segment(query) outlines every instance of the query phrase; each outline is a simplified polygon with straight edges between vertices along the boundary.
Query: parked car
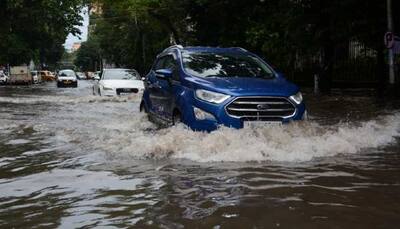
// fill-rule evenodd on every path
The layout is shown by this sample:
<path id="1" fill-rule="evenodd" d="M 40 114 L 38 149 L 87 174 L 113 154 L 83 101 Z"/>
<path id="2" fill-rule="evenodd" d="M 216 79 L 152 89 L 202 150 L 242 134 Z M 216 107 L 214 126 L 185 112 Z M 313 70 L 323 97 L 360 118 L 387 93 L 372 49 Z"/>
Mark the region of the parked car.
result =
<path id="1" fill-rule="evenodd" d="M 82 72 L 77 72 L 76 74 L 78 79 L 81 80 L 87 79 L 86 78 L 86 77 L 84 73 Z"/>
<path id="2" fill-rule="evenodd" d="M 267 126 L 273 124 L 280 124 L 289 122 L 293 120 L 301 120 L 306 117 L 306 109 L 301 92 L 297 86 L 286 80 L 282 74 L 277 72 L 268 64 L 256 55 L 241 48 L 226 48 L 192 47 L 173 46 L 163 51 L 157 58 L 145 81 L 145 89 L 139 110 L 146 112 L 155 120 L 172 124 L 182 122 L 194 130 L 205 131 L 212 131 L 223 125 L 228 127 L 239 128 L 254 126 Z"/>
<path id="3" fill-rule="evenodd" d="M 78 82 L 76 74 L 73 70 L 60 70 L 57 77 L 57 87 L 78 87 Z"/>
<path id="4" fill-rule="evenodd" d="M 52 72 L 48 71 L 39 71 L 40 76 L 43 82 L 44 81 L 52 81 L 56 80 L 56 77 Z"/>
<path id="5" fill-rule="evenodd" d="M 144 84 L 139 74 L 136 70 L 132 69 L 104 69 L 99 80 L 96 81 L 93 87 L 93 94 L 108 96 L 123 95 L 133 94 L 141 92 L 144 90 Z"/>
<path id="6" fill-rule="evenodd" d="M 8 75 L 2 70 L 0 70 L 0 84 L 7 84 L 9 79 Z"/>
<path id="7" fill-rule="evenodd" d="M 97 80 L 101 78 L 101 73 L 102 75 L 101 71 L 98 71 L 94 72 L 91 79 Z"/>
<path id="8" fill-rule="evenodd" d="M 42 82 L 41 74 L 38 73 L 38 71 L 31 71 L 32 80 L 34 84 L 37 84 Z"/>

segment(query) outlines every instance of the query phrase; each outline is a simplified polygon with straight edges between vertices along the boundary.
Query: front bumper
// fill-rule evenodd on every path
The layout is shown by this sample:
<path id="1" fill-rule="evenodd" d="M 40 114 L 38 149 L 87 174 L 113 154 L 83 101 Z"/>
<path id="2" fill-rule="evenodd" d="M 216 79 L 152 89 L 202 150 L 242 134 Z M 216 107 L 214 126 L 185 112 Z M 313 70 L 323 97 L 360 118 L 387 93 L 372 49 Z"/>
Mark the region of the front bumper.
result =
<path id="1" fill-rule="evenodd" d="M 61 81 L 57 81 L 57 86 L 62 87 L 77 87 L 78 82 L 77 81 L 67 80 L 63 80 Z"/>
<path id="2" fill-rule="evenodd" d="M 143 93 L 143 89 L 135 88 L 113 88 L 113 90 L 105 90 L 103 89 L 101 94 L 105 96 L 126 96 L 133 95 L 141 93 Z"/>

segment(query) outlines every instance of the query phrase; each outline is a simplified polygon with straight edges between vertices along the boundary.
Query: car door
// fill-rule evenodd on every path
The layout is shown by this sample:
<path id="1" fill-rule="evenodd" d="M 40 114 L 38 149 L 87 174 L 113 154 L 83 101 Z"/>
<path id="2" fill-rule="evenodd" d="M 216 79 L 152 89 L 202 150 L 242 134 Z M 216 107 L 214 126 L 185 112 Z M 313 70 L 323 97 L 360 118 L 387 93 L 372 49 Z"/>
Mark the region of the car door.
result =
<path id="1" fill-rule="evenodd" d="M 163 68 L 163 64 L 165 59 L 164 57 L 159 57 L 156 61 L 152 69 L 146 78 L 145 85 L 146 83 L 146 88 L 148 92 L 149 96 L 149 102 L 148 107 L 150 111 L 158 115 L 158 116 L 162 116 L 163 111 L 160 105 L 160 98 L 159 81 L 160 81 L 156 76 L 155 71 L 156 71 Z"/>
<path id="2" fill-rule="evenodd" d="M 162 115 L 165 119 L 170 120 L 172 120 L 172 115 L 174 107 L 174 88 L 179 81 L 177 59 L 174 54 L 171 53 L 163 57 L 164 59 L 162 66 L 162 69 L 168 69 L 172 71 L 172 77 L 168 79 L 159 79 L 159 85 L 158 83 L 159 88 L 156 90 L 159 90 L 159 101 L 160 105 L 162 108 Z"/>

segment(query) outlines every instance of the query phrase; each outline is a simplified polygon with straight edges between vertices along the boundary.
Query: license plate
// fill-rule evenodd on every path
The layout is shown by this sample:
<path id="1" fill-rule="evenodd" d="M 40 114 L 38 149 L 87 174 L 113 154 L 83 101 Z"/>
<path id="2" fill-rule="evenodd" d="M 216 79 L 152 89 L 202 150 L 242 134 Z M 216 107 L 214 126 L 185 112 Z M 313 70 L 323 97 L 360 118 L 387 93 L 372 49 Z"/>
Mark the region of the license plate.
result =
<path id="1" fill-rule="evenodd" d="M 122 96 L 133 94 L 131 93 L 126 93 L 122 92 L 118 94 Z"/>
<path id="2" fill-rule="evenodd" d="M 276 127 L 280 127 L 282 126 L 282 122 L 276 121 L 245 121 L 243 126 L 245 127 L 243 128 L 261 128 Z"/>
<path id="3" fill-rule="evenodd" d="M 63 81 L 64 84 L 70 84 L 72 82 L 70 81 Z"/>

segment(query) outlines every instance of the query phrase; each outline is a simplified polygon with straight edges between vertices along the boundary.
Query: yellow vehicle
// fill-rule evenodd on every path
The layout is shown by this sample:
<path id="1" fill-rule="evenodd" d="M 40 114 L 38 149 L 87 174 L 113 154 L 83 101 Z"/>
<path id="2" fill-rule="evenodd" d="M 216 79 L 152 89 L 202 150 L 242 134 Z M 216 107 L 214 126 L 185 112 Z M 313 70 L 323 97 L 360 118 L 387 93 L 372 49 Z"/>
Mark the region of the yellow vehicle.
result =
<path id="1" fill-rule="evenodd" d="M 55 74 L 54 76 L 50 71 L 39 71 L 39 73 L 41 77 L 42 81 L 52 81 L 56 80 Z"/>

